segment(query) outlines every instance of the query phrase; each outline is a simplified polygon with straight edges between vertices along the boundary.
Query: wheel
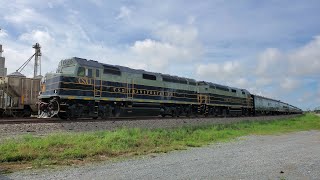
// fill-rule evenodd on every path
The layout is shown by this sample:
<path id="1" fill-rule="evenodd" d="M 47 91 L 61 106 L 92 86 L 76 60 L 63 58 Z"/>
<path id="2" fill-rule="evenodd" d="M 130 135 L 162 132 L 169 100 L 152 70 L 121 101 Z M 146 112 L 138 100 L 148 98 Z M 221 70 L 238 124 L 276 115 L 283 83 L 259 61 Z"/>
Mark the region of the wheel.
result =
<path id="1" fill-rule="evenodd" d="M 51 99 L 48 105 L 47 110 L 48 117 L 52 117 L 56 115 L 58 115 L 59 111 L 60 111 L 60 107 L 59 103 L 56 99 L 52 99 L 52 101 Z"/>

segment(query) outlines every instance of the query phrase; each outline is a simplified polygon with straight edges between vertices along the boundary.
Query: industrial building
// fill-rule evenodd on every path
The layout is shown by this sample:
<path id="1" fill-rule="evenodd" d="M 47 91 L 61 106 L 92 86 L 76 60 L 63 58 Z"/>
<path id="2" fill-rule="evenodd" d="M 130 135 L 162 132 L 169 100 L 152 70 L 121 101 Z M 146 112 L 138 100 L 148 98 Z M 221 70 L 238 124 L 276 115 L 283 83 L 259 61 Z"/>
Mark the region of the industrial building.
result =
<path id="1" fill-rule="evenodd" d="M 5 68 L 5 57 L 2 56 L 3 51 L 2 46 L 0 43 L 0 77 L 3 77 L 7 75 L 7 68 Z"/>

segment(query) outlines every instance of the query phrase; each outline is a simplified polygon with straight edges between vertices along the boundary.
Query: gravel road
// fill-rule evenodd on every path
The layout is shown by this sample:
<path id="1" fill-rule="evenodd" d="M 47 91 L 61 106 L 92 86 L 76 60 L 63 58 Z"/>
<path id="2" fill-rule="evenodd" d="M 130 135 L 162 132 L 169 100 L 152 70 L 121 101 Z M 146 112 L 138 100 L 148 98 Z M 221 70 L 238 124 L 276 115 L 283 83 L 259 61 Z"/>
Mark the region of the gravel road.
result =
<path id="1" fill-rule="evenodd" d="M 177 151 L 166 154 L 155 154 L 142 157 L 135 159 L 111 163 L 102 163 L 78 167 L 71 167 L 61 170 L 47 170 L 37 171 L 31 170 L 8 175 L 8 177 L 2 176 L 3 179 L 320 179 L 320 131 L 306 131 L 302 132 L 281 135 L 263 136 L 249 136 L 240 138 L 238 142 L 224 143 L 198 148 L 193 148 L 183 151 Z"/>

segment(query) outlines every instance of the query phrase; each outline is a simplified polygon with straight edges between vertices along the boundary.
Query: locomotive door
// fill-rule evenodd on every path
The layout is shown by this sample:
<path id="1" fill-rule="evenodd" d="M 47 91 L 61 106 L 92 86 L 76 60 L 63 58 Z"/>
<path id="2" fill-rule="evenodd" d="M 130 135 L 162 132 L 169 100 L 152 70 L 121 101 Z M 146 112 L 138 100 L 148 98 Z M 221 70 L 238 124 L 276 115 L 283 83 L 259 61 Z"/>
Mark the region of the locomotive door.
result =
<path id="1" fill-rule="evenodd" d="M 126 90 L 127 88 L 126 94 L 127 92 L 127 98 L 129 99 L 133 99 L 134 93 L 134 80 L 131 78 L 127 78 L 127 86 Z"/>

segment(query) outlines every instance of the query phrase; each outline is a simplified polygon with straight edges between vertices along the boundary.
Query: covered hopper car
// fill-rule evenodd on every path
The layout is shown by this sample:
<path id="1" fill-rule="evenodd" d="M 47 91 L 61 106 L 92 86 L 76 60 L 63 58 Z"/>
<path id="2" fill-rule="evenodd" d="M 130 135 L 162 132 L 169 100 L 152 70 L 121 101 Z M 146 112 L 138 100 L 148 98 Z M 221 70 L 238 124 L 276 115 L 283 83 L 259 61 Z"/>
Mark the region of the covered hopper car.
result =
<path id="1" fill-rule="evenodd" d="M 40 84 L 41 78 L 28 78 L 21 74 L 16 72 L 6 76 L 0 78 L 0 114 L 3 116 L 26 117 L 30 117 L 31 114 L 37 114 L 38 110 L 36 103 L 37 103 L 40 89 Z"/>
<path id="2" fill-rule="evenodd" d="M 41 48 L 38 42 L 32 47 L 35 49 L 35 53 L 25 62 L 13 73 L 7 75 L 7 70 L 5 67 L 5 57 L 2 57 L 2 45 L 0 45 L 0 116 L 28 117 L 32 114 L 37 114 L 38 110 L 37 101 L 38 103 L 38 97 L 40 89 L 40 83 L 42 76 L 37 74 L 38 66 L 39 62 L 40 64 Z M 33 57 L 35 58 L 34 69 L 34 78 L 28 78 L 24 75 L 20 73 L 32 59 Z"/>

